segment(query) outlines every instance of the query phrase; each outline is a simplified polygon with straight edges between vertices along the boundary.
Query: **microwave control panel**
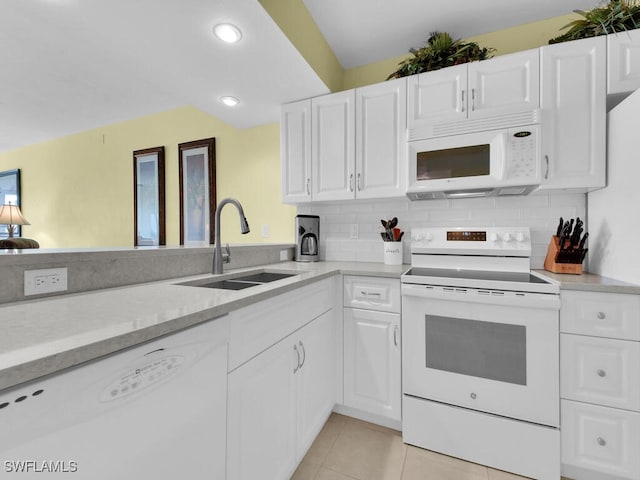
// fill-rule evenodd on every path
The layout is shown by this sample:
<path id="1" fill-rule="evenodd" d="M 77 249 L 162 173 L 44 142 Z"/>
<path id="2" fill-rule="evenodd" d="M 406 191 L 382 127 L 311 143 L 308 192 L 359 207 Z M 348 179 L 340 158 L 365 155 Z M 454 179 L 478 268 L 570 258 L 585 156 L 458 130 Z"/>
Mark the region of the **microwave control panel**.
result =
<path id="1" fill-rule="evenodd" d="M 539 147 L 539 131 L 537 126 L 533 127 L 525 127 L 509 129 L 507 135 L 507 153 L 506 157 L 507 163 L 507 179 L 537 179 L 538 175 L 539 161 L 538 157 Z"/>

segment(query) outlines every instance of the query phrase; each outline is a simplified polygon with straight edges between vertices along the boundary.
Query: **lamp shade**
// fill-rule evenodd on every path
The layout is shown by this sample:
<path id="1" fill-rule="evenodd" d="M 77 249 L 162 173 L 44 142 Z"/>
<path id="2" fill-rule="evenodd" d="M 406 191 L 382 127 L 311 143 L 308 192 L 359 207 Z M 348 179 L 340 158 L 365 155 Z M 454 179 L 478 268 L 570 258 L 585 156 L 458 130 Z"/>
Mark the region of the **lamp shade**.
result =
<path id="1" fill-rule="evenodd" d="M 8 204 L 0 205 L 0 225 L 30 225 L 30 223 L 25 219 L 17 205 Z"/>

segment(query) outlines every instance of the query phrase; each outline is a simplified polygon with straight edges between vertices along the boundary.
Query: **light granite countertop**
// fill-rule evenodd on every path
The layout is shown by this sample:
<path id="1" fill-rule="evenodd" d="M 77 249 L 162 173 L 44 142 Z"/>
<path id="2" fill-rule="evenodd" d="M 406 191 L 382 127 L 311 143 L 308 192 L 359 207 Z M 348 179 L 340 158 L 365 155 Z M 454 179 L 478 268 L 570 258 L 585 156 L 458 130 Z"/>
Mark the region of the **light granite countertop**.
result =
<path id="1" fill-rule="evenodd" d="M 238 309 L 337 274 L 369 275 L 398 278 L 409 266 L 391 266 L 378 263 L 346 262 L 328 262 L 306 263 L 285 262 L 276 264 L 231 270 L 222 276 L 202 275 L 41 299 L 0 305 L 0 390 L 24 382 L 79 364 L 228 313 Z M 177 282 L 219 277 L 264 269 L 297 273 L 293 277 L 239 291 L 202 288 L 176 285 Z"/>
<path id="2" fill-rule="evenodd" d="M 410 265 L 391 266 L 378 263 L 350 262 L 327 262 L 307 263 L 284 262 L 275 264 L 230 270 L 223 276 L 202 275 L 27 301 L 0 305 L 0 390 L 91 360 L 198 323 L 220 317 L 238 309 L 337 274 L 376 276 L 398 278 Z M 229 274 L 264 270 L 292 272 L 297 274 L 289 278 L 239 291 L 191 287 L 175 284 L 180 282 L 217 277 L 224 278 Z M 640 294 L 640 287 L 590 274 L 577 276 L 559 275 L 540 270 L 539 272 L 561 283 L 561 289 L 586 290 L 619 293 Z"/>

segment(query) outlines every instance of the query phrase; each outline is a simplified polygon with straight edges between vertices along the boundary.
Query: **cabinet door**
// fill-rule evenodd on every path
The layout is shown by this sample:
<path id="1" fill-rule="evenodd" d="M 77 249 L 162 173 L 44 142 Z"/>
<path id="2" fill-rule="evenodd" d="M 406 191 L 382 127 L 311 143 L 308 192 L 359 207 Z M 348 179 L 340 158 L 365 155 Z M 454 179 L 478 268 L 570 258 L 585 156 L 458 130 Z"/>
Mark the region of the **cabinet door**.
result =
<path id="1" fill-rule="evenodd" d="M 298 462 L 304 456 L 325 423 L 331 412 L 335 403 L 335 311 L 331 309 L 306 326 L 294 337 L 297 341 L 297 348 L 301 356 L 300 366 L 296 374 L 297 380 L 297 456 Z M 271 478 L 265 476 L 256 478 Z"/>
<path id="2" fill-rule="evenodd" d="M 356 198 L 401 197 L 405 195 L 406 155 L 406 79 L 402 78 L 356 90 Z"/>
<path id="3" fill-rule="evenodd" d="M 429 126 L 438 123 L 466 119 L 467 100 L 465 96 L 467 84 L 467 64 L 411 76 L 407 78 L 409 140 L 431 137 Z"/>
<path id="4" fill-rule="evenodd" d="M 284 203 L 301 203 L 311 201 L 311 100 L 302 101 L 282 106 L 280 133 L 282 181 L 282 199 Z"/>
<path id="5" fill-rule="evenodd" d="M 260 478 L 278 480 L 288 479 L 296 467 L 296 396 L 295 391 L 296 385 L 294 371 L 298 364 L 297 357 L 293 349 L 293 342 L 287 337 L 228 375 L 227 445 L 227 478 L 235 480 L 254 480 Z"/>
<path id="6" fill-rule="evenodd" d="M 552 45 L 541 48 L 542 68 L 543 150 L 543 180 L 542 189 L 573 188 L 593 189 L 605 186 L 606 130 L 606 37 L 598 37 Z"/>
<path id="7" fill-rule="evenodd" d="M 498 57 L 489 60 L 469 63 L 468 108 L 468 117 L 494 116 L 532 110 L 540 107 L 539 52 L 538 48 Z"/>
<path id="8" fill-rule="evenodd" d="M 399 314 L 388 313 L 348 308 L 344 308 L 344 405 L 396 420 L 401 420 L 401 387 Z"/>
<path id="9" fill-rule="evenodd" d="M 607 58 L 608 64 L 607 71 L 608 75 L 607 84 L 607 93 L 611 94 L 632 92 L 640 87 L 640 30 L 632 30 L 625 32 L 621 32 L 613 34 L 607 36 Z"/>
<path id="10" fill-rule="evenodd" d="M 355 91 L 351 90 L 312 99 L 312 200 L 342 200 L 355 198 L 355 179 L 354 114 Z"/>

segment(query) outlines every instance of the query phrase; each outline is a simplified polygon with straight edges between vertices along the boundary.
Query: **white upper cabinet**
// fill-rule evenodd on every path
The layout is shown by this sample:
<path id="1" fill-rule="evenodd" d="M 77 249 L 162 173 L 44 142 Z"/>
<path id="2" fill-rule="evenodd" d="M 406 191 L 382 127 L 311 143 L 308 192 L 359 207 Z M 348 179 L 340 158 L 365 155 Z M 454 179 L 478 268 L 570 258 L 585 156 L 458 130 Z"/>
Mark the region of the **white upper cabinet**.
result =
<path id="1" fill-rule="evenodd" d="M 626 32 L 621 32 L 613 34 L 607 36 L 608 79 L 607 94 L 629 93 L 640 88 L 640 30 L 633 30 Z"/>
<path id="2" fill-rule="evenodd" d="M 497 57 L 487 61 L 469 63 L 468 94 L 468 112 L 469 118 L 484 116 L 493 116 L 533 110 L 540 106 L 539 60 L 539 48 Z"/>
<path id="3" fill-rule="evenodd" d="M 406 191 L 406 79 L 403 78 L 356 89 L 356 143 L 355 198 L 373 198 L 403 196 Z"/>
<path id="4" fill-rule="evenodd" d="M 416 129 L 423 125 L 454 120 L 465 119 L 467 115 L 466 111 L 467 71 L 468 66 L 465 64 L 407 77 L 409 129 Z"/>
<path id="5" fill-rule="evenodd" d="M 359 198 L 380 198 L 405 196 L 406 187 L 406 79 L 402 78 L 353 90 L 328 95 L 286 105 L 282 107 L 281 130 L 282 197 L 285 203 L 301 203 L 313 201 L 332 201 Z"/>
<path id="6" fill-rule="evenodd" d="M 470 121 L 487 117 L 501 117 L 525 112 L 529 113 L 540 107 L 539 84 L 539 49 L 532 49 L 483 61 L 460 65 L 409 77 L 407 81 L 408 99 L 408 123 L 410 140 L 459 133 L 457 129 L 474 128 Z M 523 123 L 533 123 L 533 120 L 524 119 Z M 509 117 L 508 122 L 515 121 Z"/>
<path id="7" fill-rule="evenodd" d="M 345 200 L 354 198 L 356 185 L 355 170 L 355 150 L 354 146 L 355 138 L 355 117 L 354 112 L 355 94 L 353 90 L 312 98 L 312 157 L 312 197 L 313 201 L 334 200 Z"/>
<path id="8" fill-rule="evenodd" d="M 282 187 L 282 199 L 284 203 L 301 203 L 311 201 L 311 99 L 284 105 L 281 114 L 281 127 L 280 131 Z"/>
<path id="9" fill-rule="evenodd" d="M 551 45 L 541 48 L 542 77 L 541 100 L 543 115 L 543 150 L 543 183 L 540 189 L 593 189 L 605 186 L 606 178 L 606 36 Z"/>

